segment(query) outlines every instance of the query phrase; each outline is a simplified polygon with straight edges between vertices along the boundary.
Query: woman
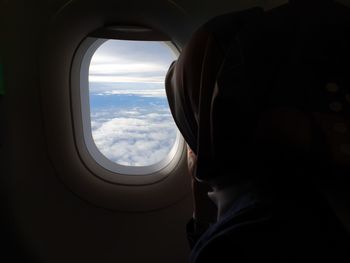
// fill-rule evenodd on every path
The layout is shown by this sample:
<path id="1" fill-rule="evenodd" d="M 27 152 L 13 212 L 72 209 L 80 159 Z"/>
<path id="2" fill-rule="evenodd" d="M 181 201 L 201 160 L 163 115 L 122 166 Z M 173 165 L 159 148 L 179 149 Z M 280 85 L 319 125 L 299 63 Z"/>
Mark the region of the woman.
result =
<path id="1" fill-rule="evenodd" d="M 348 41 L 346 37 L 349 13 L 348 9 L 329 1 L 310 1 L 314 5 L 298 4 L 303 1 L 292 1 L 290 4 L 265 12 L 260 7 L 217 17 L 197 30 L 183 50 L 178 60 L 170 67 L 166 80 L 166 90 L 171 110 L 178 127 L 189 146 L 189 166 L 193 181 L 194 203 L 194 216 L 188 226 L 189 238 L 192 247 L 191 262 L 349 262 L 350 245 L 348 234 L 312 183 L 313 177 L 327 173 L 332 164 L 326 138 L 315 117 L 319 111 L 317 90 L 335 78 L 334 72 L 341 72 L 349 56 L 349 52 L 334 46 L 335 38 L 340 43 Z M 346 73 L 335 76 L 340 79 L 347 78 Z"/>

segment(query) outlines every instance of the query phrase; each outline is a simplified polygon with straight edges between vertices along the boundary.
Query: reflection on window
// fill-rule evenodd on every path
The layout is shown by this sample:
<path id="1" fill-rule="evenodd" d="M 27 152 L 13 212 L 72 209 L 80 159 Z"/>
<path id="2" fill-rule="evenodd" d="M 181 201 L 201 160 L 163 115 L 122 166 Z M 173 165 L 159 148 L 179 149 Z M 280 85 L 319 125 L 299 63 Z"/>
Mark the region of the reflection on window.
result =
<path id="1" fill-rule="evenodd" d="M 177 130 L 170 111 L 166 97 L 164 83 L 165 75 L 171 63 L 176 57 L 170 47 L 163 42 L 143 41 L 108 40 L 101 45 L 93 55 L 89 69 L 89 83 L 90 111 L 92 135 L 96 145 L 102 154 L 115 163 L 128 166 L 150 166 L 163 160 L 169 153 L 174 145 L 177 134 Z"/>

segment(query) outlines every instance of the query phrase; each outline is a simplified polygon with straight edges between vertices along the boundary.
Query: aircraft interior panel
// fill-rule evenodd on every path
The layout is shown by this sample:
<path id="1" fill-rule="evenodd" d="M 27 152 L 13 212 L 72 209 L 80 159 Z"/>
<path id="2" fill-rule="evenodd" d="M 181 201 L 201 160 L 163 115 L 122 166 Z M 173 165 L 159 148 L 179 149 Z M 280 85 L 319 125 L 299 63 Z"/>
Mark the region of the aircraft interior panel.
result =
<path id="1" fill-rule="evenodd" d="M 95 50 L 105 41 L 112 40 L 168 41 L 179 52 L 196 28 L 209 19 L 217 15 L 254 6 L 261 6 L 268 9 L 288 2 L 275 0 L 264 1 L 194 0 L 56 0 L 44 1 L 0 0 L 0 116 L 1 200 L 3 256 L 7 258 L 4 262 L 43 262 L 47 263 L 74 262 L 123 262 L 127 263 L 146 262 L 159 263 L 163 262 L 174 263 L 186 262 L 190 251 L 186 238 L 186 225 L 193 212 L 190 179 L 187 169 L 186 143 L 181 139 L 170 161 L 158 169 L 126 168 L 120 174 L 96 161 L 86 145 L 85 134 L 91 127 L 86 130 L 83 126 L 86 107 L 82 106 L 81 84 L 88 82 L 86 72 L 84 82 L 81 78 L 84 56 L 95 42 L 102 40 Z M 349 197 L 347 191 L 347 179 L 338 179 L 330 182 L 326 180 L 320 183 L 344 224 L 350 229 Z M 138 32 L 129 28 L 149 28 L 151 33 Z M 85 93 L 86 104 L 89 99 Z M 85 64 L 85 71 L 90 66 Z"/>

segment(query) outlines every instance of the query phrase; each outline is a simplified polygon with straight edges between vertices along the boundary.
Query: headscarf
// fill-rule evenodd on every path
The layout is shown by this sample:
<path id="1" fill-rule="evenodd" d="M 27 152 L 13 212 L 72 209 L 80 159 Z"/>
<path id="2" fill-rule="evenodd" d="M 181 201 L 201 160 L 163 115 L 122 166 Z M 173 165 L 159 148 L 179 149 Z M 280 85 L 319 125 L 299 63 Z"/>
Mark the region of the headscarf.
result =
<path id="1" fill-rule="evenodd" d="M 176 123 L 186 142 L 197 155 L 196 178 L 205 181 L 226 174 L 228 170 L 239 172 L 231 177 L 239 178 L 238 174 L 243 170 L 251 170 L 254 174 L 263 166 L 269 165 L 292 166 L 311 153 L 312 144 L 316 137 L 312 132 L 313 126 L 305 112 L 318 111 L 312 108 L 313 89 L 318 89 L 333 78 L 335 73 L 327 64 L 332 63 L 336 69 L 343 67 L 342 61 L 333 62 L 339 58 L 339 54 L 330 54 L 329 50 L 332 39 L 321 39 L 344 22 L 348 12 L 328 1 L 324 1 L 325 3 L 311 20 L 308 15 L 298 17 L 293 5 L 285 5 L 265 13 L 260 7 L 217 17 L 198 29 L 184 48 L 178 60 L 172 64 L 166 77 L 166 90 L 170 108 Z M 343 30 L 331 35 L 343 43 Z M 271 124 L 267 128 L 262 122 Z"/>
<path id="2" fill-rule="evenodd" d="M 220 104 L 217 102 L 225 99 L 225 93 L 231 91 L 226 89 L 220 89 L 217 85 L 217 76 L 222 70 L 226 70 L 223 65 L 231 43 L 231 38 L 235 36 L 239 28 L 239 20 L 244 19 L 250 20 L 246 15 L 255 16 L 263 11 L 259 7 L 245 12 L 234 18 L 238 23 L 230 23 L 231 15 L 224 18 L 226 26 L 234 25 L 227 37 L 216 32 L 217 22 L 213 21 L 195 32 L 188 44 L 184 47 L 178 60 L 170 66 L 166 79 L 166 88 L 168 99 L 172 113 L 179 129 L 189 146 L 197 155 L 197 167 L 196 171 L 197 177 L 203 179 L 212 173 L 213 163 L 213 159 L 226 158 L 231 154 L 227 154 L 227 147 L 222 148 L 216 141 L 226 140 L 226 143 L 233 139 L 228 139 L 228 133 L 234 131 L 229 127 L 233 124 L 225 121 L 222 115 L 225 107 L 224 103 Z M 239 68 L 241 62 L 239 57 L 235 62 Z M 218 149 L 213 149 L 215 144 Z M 226 33 L 223 29 L 222 33 Z M 220 127 L 223 125 L 227 127 Z"/>

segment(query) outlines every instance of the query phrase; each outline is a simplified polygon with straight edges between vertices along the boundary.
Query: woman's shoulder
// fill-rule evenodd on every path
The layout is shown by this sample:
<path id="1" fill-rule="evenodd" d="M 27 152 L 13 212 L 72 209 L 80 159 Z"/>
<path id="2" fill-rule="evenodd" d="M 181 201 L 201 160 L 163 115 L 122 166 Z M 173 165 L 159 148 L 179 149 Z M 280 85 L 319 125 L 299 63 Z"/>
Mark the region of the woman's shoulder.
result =
<path id="1" fill-rule="evenodd" d="M 313 212 L 308 213 L 303 209 L 299 210 L 297 206 L 288 205 L 278 202 L 273 204 L 264 202 L 254 202 L 239 210 L 232 210 L 232 214 L 229 212 L 215 225 L 207 231 L 196 247 L 192 251 L 192 261 L 197 263 L 204 262 L 282 262 L 350 262 L 350 243 L 349 234 L 344 230 L 337 227 L 337 222 L 326 218 L 321 219 Z"/>
<path id="2" fill-rule="evenodd" d="M 234 260 L 238 262 L 245 262 L 249 257 L 250 262 L 257 262 L 261 261 L 260 257 L 264 254 L 261 253 L 267 254 L 262 258 L 266 259 L 270 255 L 269 246 L 266 246 L 266 237 L 272 238 L 273 233 L 276 233 L 275 226 L 272 221 L 273 220 L 269 212 L 257 206 L 251 206 L 243 209 L 232 216 L 229 214 L 214 225 L 204 234 L 192 251 L 191 262 L 231 262 Z"/>

